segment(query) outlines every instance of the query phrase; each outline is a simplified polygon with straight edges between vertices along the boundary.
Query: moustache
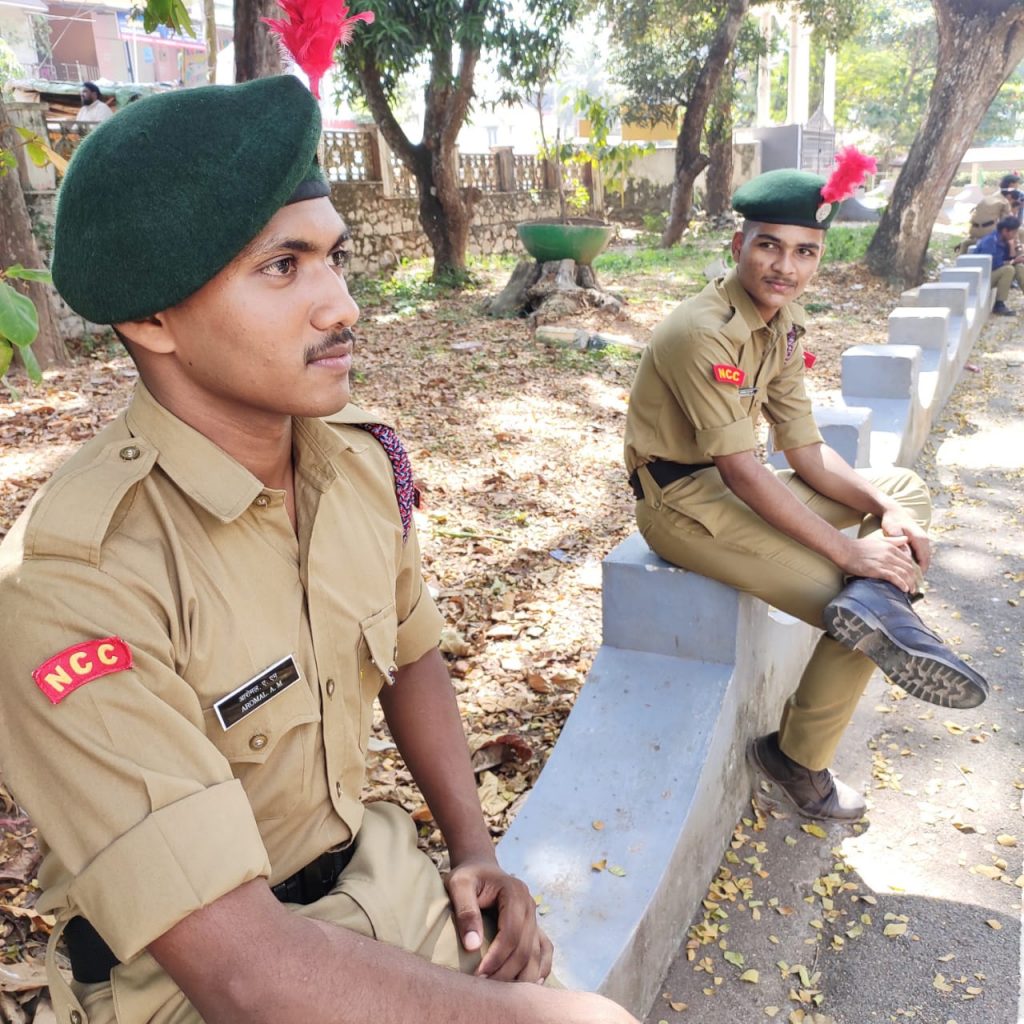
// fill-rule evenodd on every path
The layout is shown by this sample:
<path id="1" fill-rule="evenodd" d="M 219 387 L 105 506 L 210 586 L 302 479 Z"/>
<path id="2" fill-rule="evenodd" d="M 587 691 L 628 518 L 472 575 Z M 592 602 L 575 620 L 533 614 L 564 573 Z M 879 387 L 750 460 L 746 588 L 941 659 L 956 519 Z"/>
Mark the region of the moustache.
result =
<path id="1" fill-rule="evenodd" d="M 350 353 L 354 353 L 357 339 L 355 333 L 347 327 L 342 329 L 331 332 L 320 342 L 305 351 L 305 362 L 308 363 L 328 354 L 340 345 L 348 345 Z"/>

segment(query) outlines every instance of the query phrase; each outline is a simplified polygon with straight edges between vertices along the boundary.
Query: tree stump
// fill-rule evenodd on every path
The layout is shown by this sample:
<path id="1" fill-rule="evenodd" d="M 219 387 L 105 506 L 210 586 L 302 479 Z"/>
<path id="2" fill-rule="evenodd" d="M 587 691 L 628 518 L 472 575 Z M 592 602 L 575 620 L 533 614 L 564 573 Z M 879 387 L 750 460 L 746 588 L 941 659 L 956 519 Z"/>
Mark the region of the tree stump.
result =
<path id="1" fill-rule="evenodd" d="M 503 291 L 487 303 L 486 312 L 493 317 L 521 316 L 535 319 L 555 319 L 576 314 L 588 308 L 606 309 L 618 313 L 624 301 L 601 287 L 591 266 L 577 263 L 571 259 L 543 262 L 528 259 L 519 261 Z"/>

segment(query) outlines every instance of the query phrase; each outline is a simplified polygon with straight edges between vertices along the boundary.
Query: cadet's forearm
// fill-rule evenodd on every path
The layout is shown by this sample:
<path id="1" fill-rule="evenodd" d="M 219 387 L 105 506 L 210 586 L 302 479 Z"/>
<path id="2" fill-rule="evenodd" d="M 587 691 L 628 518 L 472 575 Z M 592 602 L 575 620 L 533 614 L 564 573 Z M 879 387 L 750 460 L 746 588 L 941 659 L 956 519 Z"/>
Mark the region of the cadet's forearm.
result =
<path id="1" fill-rule="evenodd" d="M 791 467 L 803 481 L 820 494 L 856 510 L 881 517 L 884 513 L 897 507 L 896 502 L 873 485 L 854 469 L 836 452 L 825 444 L 814 444 L 786 451 L 785 455 Z"/>
<path id="2" fill-rule="evenodd" d="M 714 459 L 726 486 L 763 519 L 781 532 L 839 565 L 843 564 L 848 553 L 849 541 L 843 534 L 805 506 L 771 471 L 759 463 L 750 451 Z"/>
<path id="3" fill-rule="evenodd" d="M 416 662 L 399 669 L 396 684 L 382 691 L 379 698 L 395 743 L 418 785 L 446 839 L 453 866 L 470 856 L 494 858 L 493 845 L 482 815 L 465 735 L 447 669 L 440 651 L 434 648 Z"/>
<path id="4" fill-rule="evenodd" d="M 185 919 L 149 947 L 152 954 L 182 989 L 208 1024 L 380 1024 L 384 1022 L 422 1021 L 443 1024 L 478 1024 L 482 1019 L 533 1024 L 563 1019 L 560 995 L 533 985 L 510 985 L 478 979 L 435 966 L 417 956 L 332 925 L 302 917 L 280 906 L 261 879 L 242 886 Z"/>

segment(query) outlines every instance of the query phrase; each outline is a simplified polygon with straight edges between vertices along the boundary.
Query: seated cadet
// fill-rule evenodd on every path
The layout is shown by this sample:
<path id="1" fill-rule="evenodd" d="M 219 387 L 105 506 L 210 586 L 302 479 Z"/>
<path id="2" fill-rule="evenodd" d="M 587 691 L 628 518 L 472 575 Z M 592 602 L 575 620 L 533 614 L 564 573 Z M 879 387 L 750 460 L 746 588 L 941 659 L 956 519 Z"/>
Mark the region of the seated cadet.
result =
<path id="1" fill-rule="evenodd" d="M 1019 230 L 1022 222 L 1015 216 L 1006 216 L 998 222 L 995 229 L 980 240 L 975 247 L 975 254 L 990 255 L 992 262 L 991 284 L 995 289 L 996 297 L 991 311 L 997 315 L 1016 316 L 1006 303 L 1015 280 L 1020 288 L 1024 288 L 1024 255 L 1020 253 Z"/>
<path id="2" fill-rule="evenodd" d="M 1000 190 L 984 197 L 971 212 L 968 237 L 960 244 L 958 252 L 965 253 L 981 239 L 994 230 L 998 221 L 1006 217 L 1017 214 L 1020 209 L 1021 192 L 1017 187 L 1021 181 L 1020 176 L 1012 173 L 1003 176 L 1000 182 Z"/>
<path id="3" fill-rule="evenodd" d="M 0 546 L 0 617 L 8 629 L 0 658 L 0 770 L 45 841 L 39 909 L 56 915 L 47 970 L 58 1020 L 72 1024 L 167 1022 L 524 1022 L 630 1024 L 632 1016 L 600 996 L 542 987 L 553 956 L 526 886 L 501 870 L 481 814 L 461 723 L 438 643 L 441 619 L 422 580 L 409 464 L 394 433 L 348 403 L 356 308 L 342 274 L 349 236 L 314 158 L 321 130 L 318 104 L 296 77 L 167 93 L 133 103 L 82 142 L 62 183 L 55 235 L 54 282 L 71 307 L 93 322 L 114 324 L 139 368 L 140 381 L 128 409 L 57 471 Z M 412 821 L 394 805 L 361 802 L 373 701 L 379 697 L 393 737 L 449 842 L 452 870 L 445 881 L 418 849 Z M 65 937 L 75 981 L 63 981 L 53 951 Z M 481 910 L 494 911 L 491 943 L 486 947 Z"/>
<path id="4" fill-rule="evenodd" d="M 908 469 L 855 471 L 821 440 L 805 390 L 804 316 L 795 302 L 819 266 L 827 231 L 843 194 L 823 193 L 824 179 L 806 172 L 782 170 L 765 173 L 737 190 L 732 205 L 746 219 L 731 243 L 737 267 L 676 308 L 657 328 L 638 368 L 627 413 L 624 449 L 640 530 L 650 547 L 666 560 L 749 593 L 826 631 L 784 709 L 778 732 L 756 739 L 750 752 L 753 763 L 806 817 L 852 821 L 864 813 L 865 800 L 829 772 L 836 747 L 876 663 L 890 679 L 913 695 L 948 707 L 972 707 L 987 696 L 987 682 L 946 648 L 922 623 L 908 603 L 929 563 L 929 497 L 924 483 Z M 791 469 L 778 472 L 756 460 L 755 423 L 762 412 L 771 425 L 775 449 L 784 452 Z M 841 531 L 859 525 L 856 539 Z"/>

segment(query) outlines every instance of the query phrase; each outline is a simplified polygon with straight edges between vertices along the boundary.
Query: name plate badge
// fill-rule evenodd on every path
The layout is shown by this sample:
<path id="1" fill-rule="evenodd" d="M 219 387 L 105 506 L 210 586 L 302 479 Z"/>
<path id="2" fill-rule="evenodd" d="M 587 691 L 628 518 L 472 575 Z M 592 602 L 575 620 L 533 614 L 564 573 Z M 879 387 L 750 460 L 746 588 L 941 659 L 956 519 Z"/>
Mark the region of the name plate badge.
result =
<path id="1" fill-rule="evenodd" d="M 228 730 L 300 678 L 300 673 L 293 655 L 289 655 L 265 669 L 233 691 L 220 699 L 212 706 L 223 729 Z"/>

